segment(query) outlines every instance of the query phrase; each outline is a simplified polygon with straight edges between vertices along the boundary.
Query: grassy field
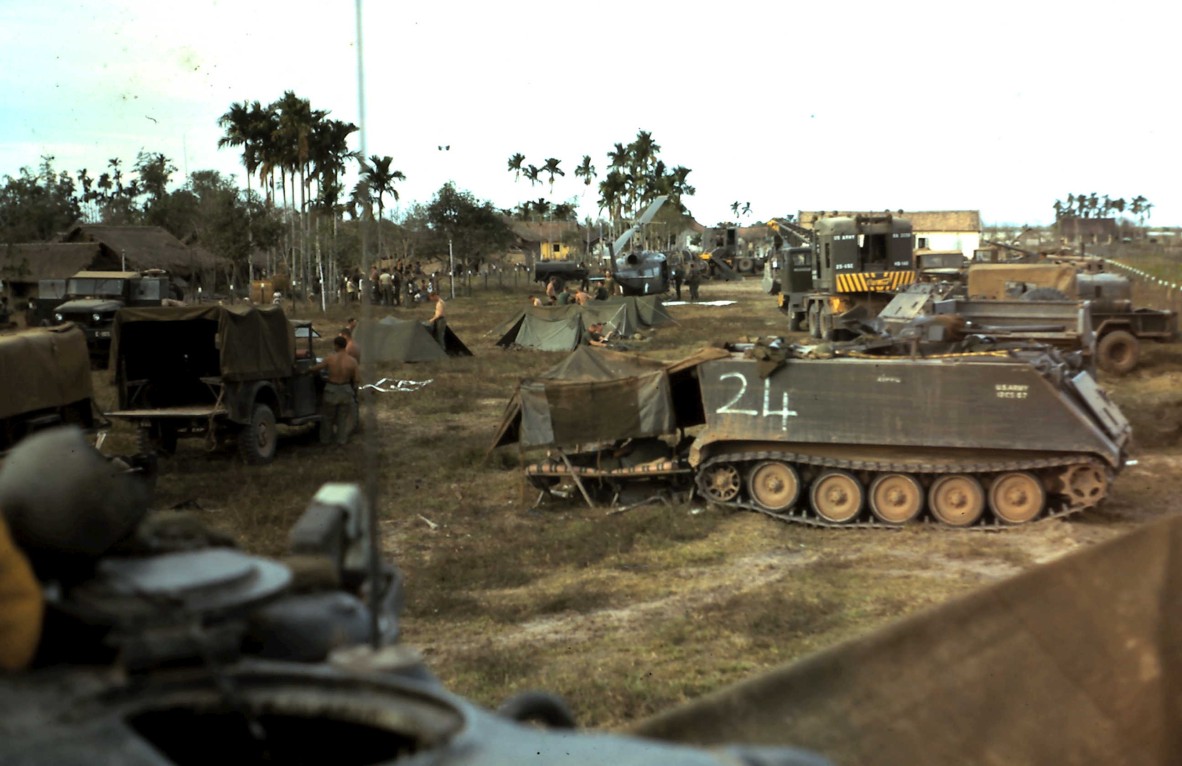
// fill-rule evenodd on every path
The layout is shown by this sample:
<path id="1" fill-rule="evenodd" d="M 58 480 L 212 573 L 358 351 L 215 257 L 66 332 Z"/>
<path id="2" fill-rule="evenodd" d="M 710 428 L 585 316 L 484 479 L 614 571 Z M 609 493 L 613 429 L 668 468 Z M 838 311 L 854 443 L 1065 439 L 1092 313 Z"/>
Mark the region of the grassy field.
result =
<path id="1" fill-rule="evenodd" d="M 273 465 L 246 467 L 232 453 L 208 452 L 200 442 L 181 442 L 176 456 L 163 460 L 156 506 L 193 508 L 208 524 L 233 534 L 245 548 L 270 556 L 285 552 L 287 531 L 322 482 L 376 482 L 384 550 L 406 574 L 409 602 L 403 617 L 405 641 L 418 648 L 449 689 L 492 707 L 513 692 L 540 687 L 565 696 L 584 726 L 616 727 L 878 626 L 1087 542 L 1087 527 L 1035 525 L 1002 535 L 938 532 L 922 528 L 899 531 L 829 531 L 790 526 L 755 514 L 719 511 L 699 503 L 643 506 L 620 514 L 571 503 L 543 510 L 531 509 L 536 494 L 523 485 L 514 450 L 485 454 L 517 381 L 555 364 L 563 354 L 501 350 L 486 332 L 524 306 L 528 285 L 481 286 L 449 302 L 449 324 L 474 352 L 474 357 L 365 370 L 367 380 L 389 377 L 431 382 L 415 393 L 376 393 L 363 402 L 365 431 L 346 448 L 322 447 L 312 432 L 288 432 Z M 675 322 L 629 344 L 640 353 L 672 361 L 711 341 L 783 334 L 785 320 L 754 279 L 739 284 L 704 284 L 701 298 L 737 301 L 726 307 L 671 306 Z M 327 342 L 349 315 L 364 316 L 362 308 L 295 306 L 288 314 L 315 319 Z M 125 427 L 115 428 L 110 450 L 131 449 L 135 436 Z M 107 373 L 95 372 L 103 406 L 114 404 Z M 428 319 L 430 307 L 392 310 L 398 316 Z M 377 306 L 364 312 L 378 318 L 392 311 Z"/>

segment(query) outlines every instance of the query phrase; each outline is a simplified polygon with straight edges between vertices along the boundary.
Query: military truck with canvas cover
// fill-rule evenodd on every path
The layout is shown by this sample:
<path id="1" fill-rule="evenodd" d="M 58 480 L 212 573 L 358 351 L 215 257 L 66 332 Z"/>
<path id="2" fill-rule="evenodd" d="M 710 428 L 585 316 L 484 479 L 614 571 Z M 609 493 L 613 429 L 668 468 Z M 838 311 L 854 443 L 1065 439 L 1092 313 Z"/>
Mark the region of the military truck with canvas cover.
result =
<path id="1" fill-rule="evenodd" d="M 88 431 L 99 424 L 95 414 L 89 357 L 84 332 L 72 323 L 56 328 L 39 328 L 0 337 L 0 452 L 7 451 L 27 435 L 50 426 L 66 423 L 77 425 Z"/>
<path id="2" fill-rule="evenodd" d="M 112 353 L 119 409 L 107 415 L 137 423 L 150 446 L 165 453 L 173 450 L 179 437 L 204 437 L 211 446 L 223 441 L 235 440 L 242 458 L 253 465 L 272 461 L 277 447 L 276 424 L 299 425 L 318 421 L 322 380 L 307 371 L 315 362 L 312 345 L 313 333 L 301 333 L 298 353 L 295 328 L 280 307 L 205 307 L 125 308 L 115 317 Z"/>

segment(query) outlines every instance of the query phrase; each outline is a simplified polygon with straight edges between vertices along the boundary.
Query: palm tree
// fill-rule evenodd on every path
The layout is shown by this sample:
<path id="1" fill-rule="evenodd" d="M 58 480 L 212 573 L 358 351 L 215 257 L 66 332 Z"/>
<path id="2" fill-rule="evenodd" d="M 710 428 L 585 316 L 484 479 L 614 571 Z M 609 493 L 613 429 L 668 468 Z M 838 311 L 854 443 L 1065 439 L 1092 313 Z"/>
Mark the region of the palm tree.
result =
<path id="1" fill-rule="evenodd" d="M 596 169 L 591 163 L 591 159 L 590 155 L 584 155 L 580 164 L 574 171 L 574 175 L 578 178 L 582 178 L 584 182 L 585 186 L 590 186 L 596 174 Z"/>
<path id="2" fill-rule="evenodd" d="M 538 176 L 541 171 L 538 167 L 530 164 L 523 171 L 523 173 L 530 182 L 532 187 L 541 181 Z"/>
<path id="3" fill-rule="evenodd" d="M 392 157 L 373 155 L 366 161 L 362 161 L 361 179 L 368 186 L 371 195 L 375 195 L 378 206 L 378 248 L 379 258 L 382 257 L 382 240 L 381 236 L 384 207 L 384 196 L 389 193 L 396 202 L 399 198 L 399 194 L 394 185 L 395 181 L 405 181 L 405 175 L 400 171 L 391 169 Z"/>
<path id="4" fill-rule="evenodd" d="M 549 183 L 551 194 L 553 193 L 553 187 L 555 176 L 565 176 L 565 172 L 559 168 L 560 160 L 552 157 L 546 159 L 544 167 L 540 169 L 540 172 L 546 172 L 549 176 Z"/>
<path id="5" fill-rule="evenodd" d="M 250 216 L 250 201 L 252 194 L 251 179 L 261 163 L 263 146 L 270 137 L 271 127 L 265 111 L 259 101 L 232 103 L 228 111 L 218 119 L 218 125 L 226 132 L 218 142 L 219 149 L 229 146 L 242 146 L 242 160 L 246 173 L 247 195 L 247 221 L 248 251 L 253 255 L 253 228 Z M 253 258 L 248 260 L 248 279 L 253 280 Z"/>
<path id="6" fill-rule="evenodd" d="M 520 153 L 516 153 L 511 155 L 508 161 L 508 170 L 514 173 L 515 181 L 519 180 L 521 174 L 523 169 L 523 165 L 526 156 Z"/>

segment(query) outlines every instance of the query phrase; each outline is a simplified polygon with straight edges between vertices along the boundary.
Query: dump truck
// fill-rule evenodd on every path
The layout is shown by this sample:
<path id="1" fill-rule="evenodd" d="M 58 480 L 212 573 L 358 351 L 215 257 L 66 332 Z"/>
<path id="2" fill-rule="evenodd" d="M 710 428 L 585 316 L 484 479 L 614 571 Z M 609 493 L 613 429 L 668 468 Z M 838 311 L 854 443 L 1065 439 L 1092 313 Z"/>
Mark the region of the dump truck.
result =
<path id="1" fill-rule="evenodd" d="M 272 462 L 277 450 L 277 424 L 296 426 L 319 422 L 323 380 L 308 371 L 316 362 L 309 322 L 300 328 L 288 320 L 281 307 L 235 307 L 217 306 L 122 308 L 114 318 L 112 356 L 119 407 L 106 415 L 138 425 L 145 448 L 166 454 L 174 452 L 178 438 L 203 437 L 211 448 L 223 443 L 235 443 L 241 456 L 249 465 Z"/>

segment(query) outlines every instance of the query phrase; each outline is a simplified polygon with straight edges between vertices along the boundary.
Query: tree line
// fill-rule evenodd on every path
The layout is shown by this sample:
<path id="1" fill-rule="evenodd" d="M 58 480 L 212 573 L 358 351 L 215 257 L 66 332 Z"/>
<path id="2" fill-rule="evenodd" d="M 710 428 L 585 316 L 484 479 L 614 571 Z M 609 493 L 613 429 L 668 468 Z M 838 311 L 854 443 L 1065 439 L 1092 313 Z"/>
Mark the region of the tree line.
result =
<path id="1" fill-rule="evenodd" d="M 428 202 L 406 205 L 394 219 L 387 215 L 388 202 L 400 200 L 398 184 L 407 179 L 388 154 L 363 157 L 348 145 L 358 126 L 335 118 L 289 90 L 268 105 L 256 100 L 233 103 L 216 121 L 223 132 L 217 147 L 238 152 L 245 172 L 245 191 L 233 179 L 210 169 L 192 172 L 180 188 L 170 190 L 177 168 L 163 153 L 141 151 L 130 165 L 114 157 L 95 178 L 87 167 L 73 172 L 55 168 L 53 156 L 42 157 L 39 165 L 5 177 L 0 185 L 0 243 L 46 242 L 78 222 L 161 226 L 186 243 L 197 244 L 224 258 L 229 265 L 218 281 L 240 286 L 253 277 L 261 254 L 266 259 L 262 269 L 270 275 L 285 274 L 297 285 L 333 284 L 362 266 L 362 242 L 368 242 L 369 259 L 433 260 L 454 252 L 462 268 L 473 268 L 489 254 L 507 249 L 515 239 L 505 219 L 575 221 L 578 199 L 553 202 L 553 180 L 566 174 L 557 158 L 548 158 L 540 165 L 527 164 L 522 153 L 510 158 L 510 169 L 536 186 L 548 175 L 550 195 L 501 210 L 448 182 Z M 615 144 L 605 176 L 597 183 L 599 210 L 616 220 L 634 217 L 657 195 L 670 195 L 666 217 L 689 217 L 681 199 L 694 193 L 684 166 L 667 167 L 651 134 L 640 130 L 634 142 Z M 574 172 L 590 188 L 599 177 L 588 154 Z M 344 179 L 351 176 L 358 180 L 346 191 Z M 363 222 L 372 234 L 362 237 Z"/>
<path id="2" fill-rule="evenodd" d="M 1066 217 L 1095 218 L 1110 218 L 1123 215 L 1126 211 L 1144 225 L 1146 219 L 1150 217 L 1154 205 L 1144 196 L 1139 195 L 1127 201 L 1121 197 L 1113 198 L 1108 195 L 1091 194 L 1068 194 L 1066 200 L 1055 199 L 1053 206 L 1056 221 Z"/>

